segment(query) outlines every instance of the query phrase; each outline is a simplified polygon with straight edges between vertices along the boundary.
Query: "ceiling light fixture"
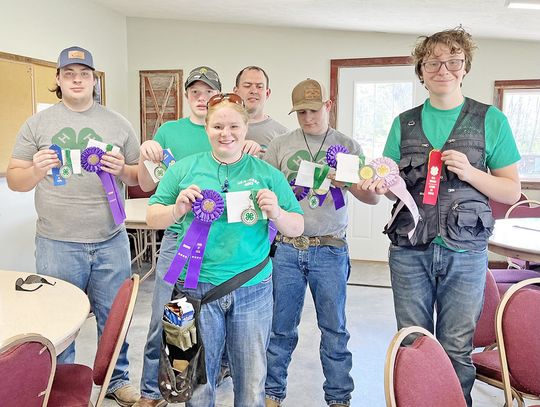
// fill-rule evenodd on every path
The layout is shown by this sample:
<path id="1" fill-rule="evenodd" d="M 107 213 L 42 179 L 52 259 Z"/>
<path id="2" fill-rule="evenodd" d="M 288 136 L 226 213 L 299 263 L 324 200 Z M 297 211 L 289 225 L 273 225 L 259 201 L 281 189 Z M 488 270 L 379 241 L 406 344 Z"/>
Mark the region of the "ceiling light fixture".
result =
<path id="1" fill-rule="evenodd" d="M 506 0 L 505 5 L 505 6 L 509 8 L 520 9 L 531 9 L 540 10 L 540 0 Z"/>

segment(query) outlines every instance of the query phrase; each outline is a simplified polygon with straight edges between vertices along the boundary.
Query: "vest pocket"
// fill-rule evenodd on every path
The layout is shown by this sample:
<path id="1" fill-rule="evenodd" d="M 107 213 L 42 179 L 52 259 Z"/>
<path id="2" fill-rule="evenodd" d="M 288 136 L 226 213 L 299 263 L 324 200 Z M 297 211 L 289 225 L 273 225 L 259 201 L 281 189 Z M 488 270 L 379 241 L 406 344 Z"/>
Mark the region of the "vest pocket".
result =
<path id="1" fill-rule="evenodd" d="M 462 241 L 473 240 L 471 241 L 486 240 L 492 233 L 495 221 L 491 214 L 491 210 L 488 204 L 485 202 L 473 200 L 458 200 L 453 202 L 451 209 L 448 215 L 448 224 L 447 222 L 448 236 L 453 240 Z"/>
<path id="2" fill-rule="evenodd" d="M 424 166 L 425 162 L 424 156 L 415 155 L 411 156 L 405 156 L 400 160 L 399 164 L 400 174 L 405 181 L 408 189 L 413 187 L 420 182 L 425 180 L 426 176 Z"/>

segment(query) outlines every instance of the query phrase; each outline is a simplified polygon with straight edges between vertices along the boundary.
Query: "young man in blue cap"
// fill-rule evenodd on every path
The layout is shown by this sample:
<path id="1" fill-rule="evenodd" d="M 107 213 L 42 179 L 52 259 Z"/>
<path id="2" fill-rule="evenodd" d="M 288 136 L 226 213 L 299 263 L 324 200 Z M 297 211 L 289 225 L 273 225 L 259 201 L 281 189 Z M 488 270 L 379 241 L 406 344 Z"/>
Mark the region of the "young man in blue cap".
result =
<path id="1" fill-rule="evenodd" d="M 36 227 L 36 270 L 40 274 L 53 276 L 72 283 L 87 293 L 96 319 L 99 338 L 102 333 L 111 305 L 122 283 L 131 276 L 130 247 L 124 224 L 115 222 L 100 177 L 85 171 L 69 176 L 75 167 L 73 163 L 91 139 L 120 148 L 105 153 L 101 159 L 101 170 L 113 176 L 121 197 L 124 185 L 137 185 L 138 141 L 132 126 L 125 118 L 94 101 L 96 79 L 92 54 L 81 47 L 70 47 L 61 52 L 58 60 L 55 92 L 61 102 L 30 117 L 19 131 L 7 173 L 8 186 L 13 190 L 23 192 L 35 189 L 35 204 L 38 217 Z M 128 344 L 124 343 L 109 385 L 108 396 L 115 398 L 121 406 L 131 406 L 139 399 L 139 393 L 129 382 L 127 352 Z M 55 151 L 50 148 L 54 143 L 66 153 L 66 165 L 73 168 L 61 173 L 67 178 L 64 185 L 55 185 L 54 177 L 48 174 L 49 170 L 55 170 L 62 164 Z M 73 363 L 75 356 L 74 343 L 58 356 L 59 363 Z"/>

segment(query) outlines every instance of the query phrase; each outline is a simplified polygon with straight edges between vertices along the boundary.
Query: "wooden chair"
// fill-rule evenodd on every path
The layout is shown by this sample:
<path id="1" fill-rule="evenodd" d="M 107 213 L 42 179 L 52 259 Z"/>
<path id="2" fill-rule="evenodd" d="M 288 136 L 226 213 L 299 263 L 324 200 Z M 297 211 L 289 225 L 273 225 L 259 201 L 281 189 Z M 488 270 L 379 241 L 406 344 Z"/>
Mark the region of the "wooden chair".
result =
<path id="1" fill-rule="evenodd" d="M 540 291 L 536 289 L 521 289 L 532 284 L 540 284 L 540 277 L 515 283 L 505 294 L 497 307 L 494 321 L 496 344 L 497 349 L 490 349 L 472 355 L 477 372 L 477 379 L 505 391 L 506 406 L 512 406 L 511 398 L 515 398 L 518 402 L 518 406 L 523 407 L 524 403 L 523 398 L 537 399 L 540 394 L 540 341 L 538 334 L 540 327 Z"/>
<path id="2" fill-rule="evenodd" d="M 106 394 L 107 389 L 122 346 L 125 340 L 131 322 L 139 286 L 139 276 L 134 274 L 131 279 L 126 280 L 119 289 L 112 306 L 99 342 L 93 368 L 78 364 L 61 364 L 57 366 L 48 405 L 49 407 L 78 406 L 86 406 L 91 405 L 92 382 L 101 387 L 95 406 L 100 406 Z"/>
<path id="3" fill-rule="evenodd" d="M 43 407 L 47 406 L 56 366 L 56 353 L 53 345 L 49 340 L 38 334 L 21 334 L 8 339 L 5 345 L 0 348 L 0 405 L 4 407 Z"/>
<path id="4" fill-rule="evenodd" d="M 387 351 L 385 367 L 385 394 L 387 407 L 465 407 L 466 403 L 459 381 L 450 360 L 441 345 L 431 333 L 420 327 L 413 326 L 400 330 L 394 337 Z M 420 334 L 410 346 L 401 346 L 403 341 L 411 334 Z"/>

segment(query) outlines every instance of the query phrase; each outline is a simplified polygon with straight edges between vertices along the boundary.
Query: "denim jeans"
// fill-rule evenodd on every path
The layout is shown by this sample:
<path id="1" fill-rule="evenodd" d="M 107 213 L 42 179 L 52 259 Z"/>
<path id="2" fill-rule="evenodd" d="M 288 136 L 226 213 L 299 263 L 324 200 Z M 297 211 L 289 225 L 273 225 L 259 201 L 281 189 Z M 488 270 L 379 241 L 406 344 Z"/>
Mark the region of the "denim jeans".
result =
<path id="1" fill-rule="evenodd" d="M 166 273 L 176 254 L 177 248 L 177 234 L 167 229 L 162 238 L 159 257 L 156 266 L 150 323 L 144 353 L 143 368 L 140 386 L 142 396 L 149 399 L 159 399 L 163 397 L 159 391 L 158 380 L 160 349 L 162 338 L 162 320 L 164 305 L 170 301 L 174 287 L 163 280 Z"/>
<path id="2" fill-rule="evenodd" d="M 264 385 L 267 368 L 266 355 L 272 321 L 272 276 L 255 285 L 239 288 L 224 297 L 202 306 L 199 318 L 199 326 L 205 350 L 207 381 L 206 385 L 199 385 L 195 388 L 192 398 L 186 403 L 186 407 L 215 407 L 216 380 L 221 368 L 221 359 L 224 349 L 226 348 L 234 389 L 234 407 L 265 407 Z M 178 287 L 180 291 L 196 298 L 202 298 L 204 294 L 214 287 L 211 283 L 199 283 L 196 289 L 187 289 Z"/>
<path id="3" fill-rule="evenodd" d="M 282 402 L 286 395 L 286 386 L 287 372 L 293 352 L 298 342 L 298 329 L 306 291 L 306 285 L 309 285 L 315 304 L 318 326 L 321 332 L 320 357 L 325 380 L 323 387 L 327 404 L 342 404 L 349 405 L 354 386 L 350 371 L 352 367 L 352 355 L 346 347 L 350 336 L 346 328 L 345 304 L 346 300 L 346 285 L 350 269 L 350 265 L 347 246 L 340 248 L 325 246 L 313 246 L 305 250 L 297 250 L 291 244 L 278 243 L 277 250 L 274 259 L 273 277 L 274 289 L 274 315 L 269 347 L 267 353 L 268 370 L 265 387 L 266 397 Z"/>
<path id="4" fill-rule="evenodd" d="M 96 317 L 98 338 L 101 337 L 111 306 L 120 287 L 125 280 L 131 277 L 131 267 L 129 241 L 126 231 L 122 230 L 109 240 L 97 243 L 76 243 L 52 240 L 44 237 L 36 236 L 36 269 L 39 274 L 52 276 L 67 281 L 85 291 L 88 296 L 92 310 Z M 128 343 L 124 342 L 109 385 L 108 394 L 129 383 L 127 351 Z M 75 359 L 75 346 L 73 342 L 67 349 L 58 356 L 58 363 L 73 363 Z"/>
<path id="5" fill-rule="evenodd" d="M 431 244 L 425 252 L 392 245 L 390 249 L 389 261 L 391 278 L 398 329 L 414 325 L 422 327 L 434 333 L 448 355 L 460 381 L 468 407 L 472 406 L 471 390 L 475 380 L 475 369 L 471 359 L 473 347 L 472 341 L 476 324 L 482 309 L 487 265 L 487 250 L 460 252 L 453 251 L 436 244 Z M 435 308 L 437 315 L 435 323 L 434 313 Z"/>

